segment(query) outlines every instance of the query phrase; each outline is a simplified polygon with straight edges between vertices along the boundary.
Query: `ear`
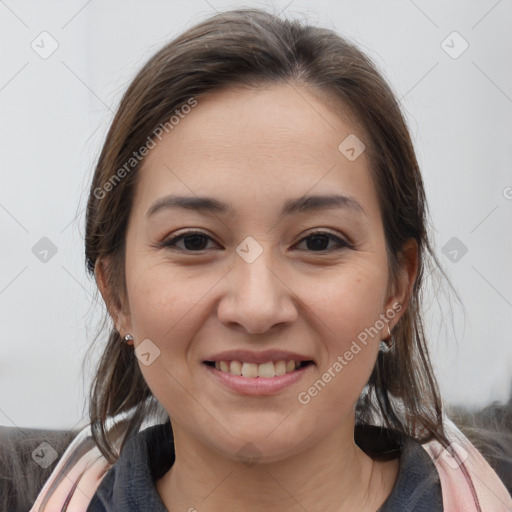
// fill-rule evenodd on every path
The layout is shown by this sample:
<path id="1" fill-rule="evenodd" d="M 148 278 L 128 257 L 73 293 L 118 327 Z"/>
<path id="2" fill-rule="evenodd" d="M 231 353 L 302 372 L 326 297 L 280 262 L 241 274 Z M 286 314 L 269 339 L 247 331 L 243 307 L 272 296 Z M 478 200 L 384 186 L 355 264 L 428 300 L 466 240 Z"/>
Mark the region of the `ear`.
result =
<path id="1" fill-rule="evenodd" d="M 416 240 L 410 238 L 403 246 L 400 254 L 398 263 L 399 267 L 395 281 L 391 287 L 392 292 L 386 303 L 386 311 L 390 310 L 397 311 L 397 314 L 393 316 L 393 319 L 389 321 L 389 328 L 393 329 L 407 309 L 416 279 L 418 271 L 419 262 L 418 257 L 418 246 Z M 387 337 L 388 335 L 386 326 L 384 336 Z M 398 309 L 398 304 L 402 306 Z"/>
<path id="2" fill-rule="evenodd" d="M 109 276 L 109 268 L 110 260 L 107 258 L 98 258 L 96 261 L 94 271 L 96 282 L 107 308 L 107 309 L 116 329 L 123 338 L 128 333 L 132 333 L 130 315 L 125 311 L 120 297 L 111 288 Z"/>

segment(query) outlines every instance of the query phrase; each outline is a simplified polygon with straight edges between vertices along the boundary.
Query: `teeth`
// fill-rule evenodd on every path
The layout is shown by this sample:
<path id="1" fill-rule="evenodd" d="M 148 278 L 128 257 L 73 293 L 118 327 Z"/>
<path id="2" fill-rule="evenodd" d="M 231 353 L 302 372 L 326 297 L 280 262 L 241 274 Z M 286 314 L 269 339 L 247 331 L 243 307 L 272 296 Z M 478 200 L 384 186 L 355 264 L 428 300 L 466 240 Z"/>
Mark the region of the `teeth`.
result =
<path id="1" fill-rule="evenodd" d="M 291 360 L 292 361 L 286 361 L 282 360 L 273 362 L 271 361 L 259 364 L 235 361 L 215 361 L 215 368 L 223 372 L 238 376 L 253 378 L 257 377 L 270 378 L 277 376 L 281 376 L 287 373 L 290 373 L 300 367 L 300 362 Z"/>
<path id="2" fill-rule="evenodd" d="M 272 362 L 268 362 L 263 364 L 259 364 L 257 367 L 257 373 L 258 377 L 263 377 L 267 378 L 274 377 L 275 375 L 274 367 L 274 363 Z"/>
<path id="3" fill-rule="evenodd" d="M 259 365 L 251 363 L 247 363 L 243 362 L 241 372 L 243 377 L 249 377 L 253 378 L 258 376 L 258 367 Z"/>
<path id="4" fill-rule="evenodd" d="M 230 373 L 234 375 L 239 376 L 242 374 L 242 363 L 239 361 L 231 361 L 230 368 Z"/>
<path id="5" fill-rule="evenodd" d="M 274 367 L 275 375 L 278 376 L 284 375 L 286 372 L 286 363 L 283 361 L 278 361 L 274 363 Z"/>

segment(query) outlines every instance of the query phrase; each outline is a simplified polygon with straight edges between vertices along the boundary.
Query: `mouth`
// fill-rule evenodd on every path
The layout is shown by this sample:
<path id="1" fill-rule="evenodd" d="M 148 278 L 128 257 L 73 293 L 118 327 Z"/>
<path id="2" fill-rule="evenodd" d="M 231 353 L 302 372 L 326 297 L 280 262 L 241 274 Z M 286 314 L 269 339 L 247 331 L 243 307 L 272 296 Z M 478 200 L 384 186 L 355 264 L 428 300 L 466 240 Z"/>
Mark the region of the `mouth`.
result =
<path id="1" fill-rule="evenodd" d="M 309 360 L 300 361 L 296 360 L 284 360 L 268 361 L 264 363 L 254 363 L 235 360 L 223 360 L 216 361 L 208 360 L 201 364 L 211 379 L 213 384 L 218 384 L 237 395 L 254 396 L 275 395 L 297 383 L 307 375 L 315 365 L 315 361 Z"/>
<path id="2" fill-rule="evenodd" d="M 293 360 L 285 360 L 269 361 L 260 364 L 235 360 L 223 360 L 219 361 L 203 361 L 204 364 L 222 373 L 228 374 L 239 377 L 248 378 L 262 378 L 267 379 L 279 377 L 292 373 L 300 369 L 315 364 L 312 360 L 299 361 Z"/>

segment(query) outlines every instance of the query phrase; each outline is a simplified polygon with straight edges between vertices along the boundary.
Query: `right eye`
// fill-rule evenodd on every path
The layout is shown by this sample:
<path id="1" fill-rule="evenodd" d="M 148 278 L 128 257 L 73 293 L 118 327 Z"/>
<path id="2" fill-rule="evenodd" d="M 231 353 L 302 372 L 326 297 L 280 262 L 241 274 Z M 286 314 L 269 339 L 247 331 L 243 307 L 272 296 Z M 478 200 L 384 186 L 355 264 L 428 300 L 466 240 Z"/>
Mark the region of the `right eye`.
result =
<path id="1" fill-rule="evenodd" d="M 159 246 L 186 252 L 198 252 L 207 250 L 204 246 L 207 240 L 214 240 L 203 232 L 193 231 L 188 232 L 179 234 L 163 241 Z M 182 241 L 184 242 L 184 247 L 178 247 L 178 243 Z"/>

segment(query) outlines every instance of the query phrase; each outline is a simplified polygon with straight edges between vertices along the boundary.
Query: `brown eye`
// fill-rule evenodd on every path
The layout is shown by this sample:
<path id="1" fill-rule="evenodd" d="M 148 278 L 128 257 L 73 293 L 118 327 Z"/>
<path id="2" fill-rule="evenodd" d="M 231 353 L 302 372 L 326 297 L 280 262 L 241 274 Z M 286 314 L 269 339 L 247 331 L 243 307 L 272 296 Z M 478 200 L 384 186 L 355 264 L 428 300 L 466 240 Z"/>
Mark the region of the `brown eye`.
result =
<path id="1" fill-rule="evenodd" d="M 334 235 L 328 232 L 319 231 L 308 236 L 302 239 L 300 243 L 306 241 L 306 250 L 316 252 L 321 252 L 337 250 L 345 248 L 352 248 L 351 244 L 337 236 Z M 328 247 L 330 241 L 334 241 L 336 245 L 333 249 Z"/>
<path id="2" fill-rule="evenodd" d="M 163 247 L 176 248 L 177 250 L 195 252 L 206 250 L 207 241 L 212 239 L 208 236 L 203 233 L 199 232 L 190 232 L 186 233 L 183 233 L 165 240 L 161 245 Z M 179 247 L 177 244 L 183 240 L 184 247 Z"/>

